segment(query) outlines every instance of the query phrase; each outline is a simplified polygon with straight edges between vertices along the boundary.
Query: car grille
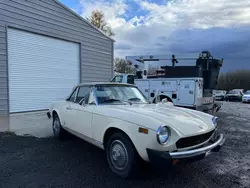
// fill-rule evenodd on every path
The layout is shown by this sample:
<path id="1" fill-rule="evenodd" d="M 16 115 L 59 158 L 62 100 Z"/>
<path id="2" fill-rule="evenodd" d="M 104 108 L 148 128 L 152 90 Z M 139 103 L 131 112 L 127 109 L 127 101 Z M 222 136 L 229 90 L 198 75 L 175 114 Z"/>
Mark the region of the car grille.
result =
<path id="1" fill-rule="evenodd" d="M 208 140 L 212 135 L 214 131 L 213 129 L 213 131 L 200 135 L 189 137 L 179 139 L 176 143 L 176 147 L 179 148 L 184 148 L 194 146 L 202 143 Z"/>
<path id="2" fill-rule="evenodd" d="M 229 96 L 228 99 L 231 100 L 239 100 L 241 98 L 237 96 Z"/>

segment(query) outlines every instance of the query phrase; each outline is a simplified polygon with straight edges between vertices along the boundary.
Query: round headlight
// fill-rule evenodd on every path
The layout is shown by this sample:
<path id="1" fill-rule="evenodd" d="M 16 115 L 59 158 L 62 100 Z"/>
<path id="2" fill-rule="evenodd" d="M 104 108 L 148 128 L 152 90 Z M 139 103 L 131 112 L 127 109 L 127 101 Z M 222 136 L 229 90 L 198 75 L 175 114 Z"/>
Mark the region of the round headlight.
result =
<path id="1" fill-rule="evenodd" d="M 163 125 L 159 127 L 157 131 L 157 139 L 158 143 L 162 145 L 167 144 L 168 141 L 170 136 L 170 129 L 166 126 Z"/>

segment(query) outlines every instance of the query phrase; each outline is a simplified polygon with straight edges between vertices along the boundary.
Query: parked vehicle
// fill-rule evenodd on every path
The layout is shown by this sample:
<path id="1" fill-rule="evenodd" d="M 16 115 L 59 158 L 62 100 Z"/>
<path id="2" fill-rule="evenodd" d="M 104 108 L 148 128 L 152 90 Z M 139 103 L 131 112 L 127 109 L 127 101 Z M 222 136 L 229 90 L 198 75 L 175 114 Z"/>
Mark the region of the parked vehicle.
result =
<path id="1" fill-rule="evenodd" d="M 250 101 L 250 90 L 248 90 L 243 94 L 242 101 L 244 103 L 249 103 Z"/>
<path id="2" fill-rule="evenodd" d="M 225 100 L 228 101 L 236 101 L 240 102 L 242 101 L 243 93 L 244 90 L 242 89 L 234 89 L 230 91 L 225 95 Z"/>
<path id="3" fill-rule="evenodd" d="M 88 83 L 77 85 L 66 100 L 56 102 L 51 105 L 48 113 L 48 117 L 53 119 L 52 127 L 55 136 L 63 139 L 68 131 L 77 136 L 106 151 L 106 157 L 110 167 L 113 172 L 121 177 L 125 178 L 133 176 L 139 168 L 138 161 L 143 160 L 149 162 L 159 161 L 163 160 L 162 164 L 169 162 L 187 159 L 200 159 L 214 152 L 218 152 L 225 140 L 223 134 L 217 134 L 218 122 L 218 118 L 214 116 L 201 112 L 184 108 L 175 107 L 172 103 L 167 102 L 163 100 L 161 104 L 150 104 L 142 93 L 135 85 L 114 83 Z"/>
<path id="4" fill-rule="evenodd" d="M 214 90 L 213 92 L 215 99 L 215 100 L 222 101 L 223 101 L 227 92 L 226 90 Z"/>
<path id="5" fill-rule="evenodd" d="M 146 61 L 153 62 L 157 62 L 161 60 L 165 61 L 168 60 L 174 62 L 177 61 L 174 55 L 171 60 L 165 56 L 149 55 L 151 56 L 126 56 L 127 61 L 137 69 L 136 75 L 126 74 L 116 74 L 111 80 L 111 82 L 127 83 L 134 84 L 142 91 L 149 101 L 156 102 L 156 96 L 160 95 L 161 100 L 165 98 L 176 106 L 191 108 L 213 114 L 219 110 L 221 106 L 220 104 L 215 104 L 213 95 L 213 91 L 217 84 L 217 80 L 221 67 L 223 63 L 223 59 L 214 59 L 209 52 L 203 51 L 198 58 L 178 58 L 179 64 L 186 60 L 192 60 L 197 63 L 192 66 L 175 66 L 173 62 L 172 66 L 161 66 L 162 70 L 157 70 L 157 75 L 147 75 L 148 68 L 146 63 Z"/>

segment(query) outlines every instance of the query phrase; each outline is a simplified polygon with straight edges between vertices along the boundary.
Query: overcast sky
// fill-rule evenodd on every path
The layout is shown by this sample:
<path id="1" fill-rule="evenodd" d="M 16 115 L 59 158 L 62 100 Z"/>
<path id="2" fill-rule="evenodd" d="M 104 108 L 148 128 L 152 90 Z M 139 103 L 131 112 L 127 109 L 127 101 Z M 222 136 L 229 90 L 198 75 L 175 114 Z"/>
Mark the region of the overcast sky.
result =
<path id="1" fill-rule="evenodd" d="M 120 57 L 124 57 L 128 55 L 144 55 L 155 54 L 161 55 L 182 54 L 183 57 L 192 55 L 195 57 L 203 50 L 209 50 L 214 57 L 224 58 L 224 62 L 223 71 L 229 71 L 235 69 L 250 69 L 250 0 L 240 0 L 238 1 L 226 0 L 131 0 L 59 0 L 84 17 L 89 16 L 94 9 L 98 9 L 103 11 L 108 22 L 116 34 L 115 39 L 115 56 Z"/>

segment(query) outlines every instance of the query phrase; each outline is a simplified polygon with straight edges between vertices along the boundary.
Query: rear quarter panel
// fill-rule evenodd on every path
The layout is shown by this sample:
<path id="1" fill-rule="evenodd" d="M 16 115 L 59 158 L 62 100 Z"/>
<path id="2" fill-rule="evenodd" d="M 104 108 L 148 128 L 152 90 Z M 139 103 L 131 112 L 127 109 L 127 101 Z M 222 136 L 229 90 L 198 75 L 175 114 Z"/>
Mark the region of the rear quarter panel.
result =
<path id="1" fill-rule="evenodd" d="M 65 120 L 65 109 L 67 105 L 67 102 L 65 101 L 61 101 L 53 103 L 52 103 L 50 107 L 50 110 L 49 110 L 53 118 L 53 112 L 56 112 L 58 115 L 61 122 L 62 126 L 64 126 L 64 123 L 63 123 Z"/>

